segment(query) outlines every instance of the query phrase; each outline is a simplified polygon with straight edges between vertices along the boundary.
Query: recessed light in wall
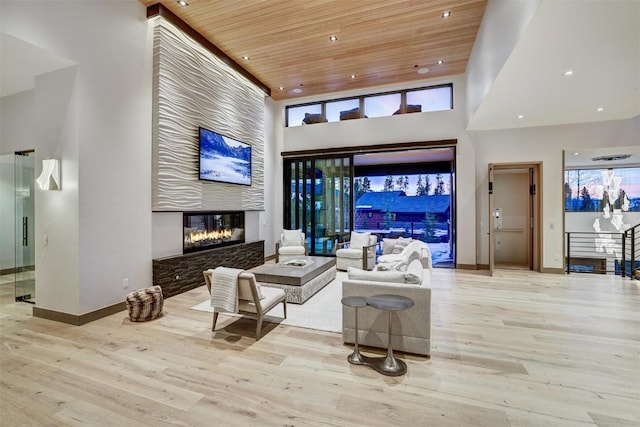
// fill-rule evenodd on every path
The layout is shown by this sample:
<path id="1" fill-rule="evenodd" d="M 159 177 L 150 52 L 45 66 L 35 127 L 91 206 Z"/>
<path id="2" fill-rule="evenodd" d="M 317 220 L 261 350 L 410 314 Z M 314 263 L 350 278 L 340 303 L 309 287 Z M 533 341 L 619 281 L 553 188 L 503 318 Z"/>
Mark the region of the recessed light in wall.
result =
<path id="1" fill-rule="evenodd" d="M 296 94 L 298 94 L 302 93 L 302 89 L 298 88 L 294 88 L 293 90 L 292 88 L 292 92 Z"/>
<path id="2" fill-rule="evenodd" d="M 444 60 L 443 59 L 439 59 L 437 62 L 438 65 L 442 65 L 444 62 Z"/>
<path id="3" fill-rule="evenodd" d="M 564 76 L 567 76 L 568 77 L 573 75 L 573 70 L 567 70 L 564 72 Z"/>
<path id="4" fill-rule="evenodd" d="M 355 79 L 357 77 L 355 76 L 357 75 L 354 74 L 350 75 L 351 80 L 352 79 Z"/>
<path id="5" fill-rule="evenodd" d="M 279 88 L 280 91 L 283 91 L 284 89 L 283 85 L 282 87 L 281 85 Z"/>
<path id="6" fill-rule="evenodd" d="M 524 117 L 525 116 L 521 114 L 516 117 L 519 119 L 523 119 Z"/>
<path id="7" fill-rule="evenodd" d="M 417 73 L 423 75 L 428 73 L 429 72 L 429 68 L 424 67 L 417 69 Z"/>
<path id="8" fill-rule="evenodd" d="M 184 6 L 188 6 L 188 5 L 187 1 L 183 0 L 177 0 L 177 3 L 181 6 L 186 7 Z"/>
<path id="9" fill-rule="evenodd" d="M 245 55 L 246 56 L 242 56 L 242 59 L 245 60 L 250 60 L 250 57 Z"/>
<path id="10" fill-rule="evenodd" d="M 599 112 L 605 111 L 604 110 L 604 108 L 602 107 L 598 107 L 596 111 Z"/>
<path id="11" fill-rule="evenodd" d="M 446 11 L 442 12 L 442 18 L 449 18 L 451 15 L 451 11 Z"/>
<path id="12" fill-rule="evenodd" d="M 335 35 L 331 35 L 330 37 L 329 35 L 329 40 L 332 42 L 334 42 L 338 40 L 337 36 Z"/>

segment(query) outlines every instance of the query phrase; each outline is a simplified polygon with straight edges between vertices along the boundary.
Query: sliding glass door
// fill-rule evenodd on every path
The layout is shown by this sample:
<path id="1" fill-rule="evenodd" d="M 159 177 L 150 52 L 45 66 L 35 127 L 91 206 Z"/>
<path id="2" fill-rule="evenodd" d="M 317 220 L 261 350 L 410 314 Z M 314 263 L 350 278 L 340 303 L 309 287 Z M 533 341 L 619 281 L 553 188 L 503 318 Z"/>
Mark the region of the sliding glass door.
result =
<path id="1" fill-rule="evenodd" d="M 351 196 L 352 192 L 351 165 L 351 157 L 340 156 L 314 159 L 285 159 L 285 228 L 292 229 L 301 229 L 306 233 L 310 255 L 330 255 L 334 253 L 337 242 L 341 241 L 351 231 Z"/>

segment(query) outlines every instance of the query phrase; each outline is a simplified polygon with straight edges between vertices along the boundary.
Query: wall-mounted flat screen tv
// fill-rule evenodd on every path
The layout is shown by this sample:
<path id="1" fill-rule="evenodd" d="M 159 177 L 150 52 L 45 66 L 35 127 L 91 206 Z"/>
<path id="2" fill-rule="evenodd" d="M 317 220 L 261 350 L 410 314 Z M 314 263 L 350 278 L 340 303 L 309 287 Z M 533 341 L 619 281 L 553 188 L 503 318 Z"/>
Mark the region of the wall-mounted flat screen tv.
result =
<path id="1" fill-rule="evenodd" d="M 244 143 L 210 130 L 200 127 L 199 130 L 199 179 L 201 180 L 222 182 L 245 185 L 251 185 L 251 145 Z"/>

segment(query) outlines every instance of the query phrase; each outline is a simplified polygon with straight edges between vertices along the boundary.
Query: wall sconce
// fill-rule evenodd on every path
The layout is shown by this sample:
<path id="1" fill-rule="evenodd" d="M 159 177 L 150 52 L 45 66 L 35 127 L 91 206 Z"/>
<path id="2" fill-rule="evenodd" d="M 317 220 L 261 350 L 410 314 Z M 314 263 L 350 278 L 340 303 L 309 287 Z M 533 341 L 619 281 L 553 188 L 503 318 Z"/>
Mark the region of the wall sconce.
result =
<path id="1" fill-rule="evenodd" d="M 61 186 L 60 168 L 58 159 L 42 159 L 42 172 L 36 180 L 37 183 L 42 190 L 59 190 Z"/>

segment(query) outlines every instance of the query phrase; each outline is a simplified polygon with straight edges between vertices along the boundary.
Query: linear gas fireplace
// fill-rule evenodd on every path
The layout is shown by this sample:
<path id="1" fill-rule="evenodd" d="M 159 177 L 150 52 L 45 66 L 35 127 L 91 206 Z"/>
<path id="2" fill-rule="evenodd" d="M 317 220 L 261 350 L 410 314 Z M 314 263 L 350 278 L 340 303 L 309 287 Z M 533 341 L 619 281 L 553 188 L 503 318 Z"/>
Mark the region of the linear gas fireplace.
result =
<path id="1" fill-rule="evenodd" d="M 188 253 L 192 252 L 237 244 L 245 242 L 244 212 L 195 212 L 193 213 L 183 212 L 183 228 L 184 232 L 183 241 L 183 253 Z"/>

